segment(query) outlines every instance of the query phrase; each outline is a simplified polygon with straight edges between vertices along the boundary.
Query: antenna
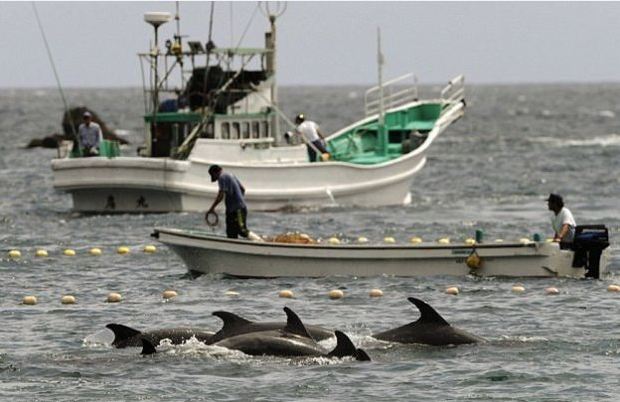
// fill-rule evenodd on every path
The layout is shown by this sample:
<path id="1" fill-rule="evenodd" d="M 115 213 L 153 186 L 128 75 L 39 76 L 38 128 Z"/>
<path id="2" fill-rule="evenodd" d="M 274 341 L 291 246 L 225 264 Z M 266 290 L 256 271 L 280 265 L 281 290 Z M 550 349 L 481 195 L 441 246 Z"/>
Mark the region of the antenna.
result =
<path id="1" fill-rule="evenodd" d="M 158 74 L 158 58 L 159 54 L 158 37 L 158 28 L 162 25 L 170 21 L 172 17 L 170 13 L 166 12 L 148 12 L 144 14 L 144 20 L 154 27 L 154 48 L 152 49 L 151 56 L 153 59 L 154 87 L 153 98 L 153 111 L 156 112 L 159 103 L 158 96 L 159 81 Z"/>

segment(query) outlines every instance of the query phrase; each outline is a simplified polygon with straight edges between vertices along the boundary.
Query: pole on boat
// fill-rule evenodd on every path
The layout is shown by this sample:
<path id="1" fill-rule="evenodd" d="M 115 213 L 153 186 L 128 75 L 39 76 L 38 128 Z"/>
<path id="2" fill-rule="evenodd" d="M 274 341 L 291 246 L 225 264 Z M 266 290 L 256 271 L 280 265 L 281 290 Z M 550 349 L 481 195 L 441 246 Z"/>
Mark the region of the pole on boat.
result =
<path id="1" fill-rule="evenodd" d="M 284 13 L 286 9 L 286 3 L 281 2 L 262 2 L 263 9 L 262 10 L 264 15 L 269 19 L 270 25 L 270 32 L 266 33 L 266 47 L 269 52 L 267 56 L 267 70 L 271 75 L 272 82 L 271 85 L 271 103 L 275 110 L 277 110 L 278 100 L 276 77 L 276 19 Z M 278 117 L 275 113 L 272 122 L 272 135 L 275 139 L 279 134 L 280 130 Z M 275 6 L 272 11 L 271 6 Z"/>
<path id="2" fill-rule="evenodd" d="M 148 12 L 144 14 L 144 21 L 154 26 L 154 38 L 155 40 L 153 49 L 151 51 L 151 56 L 153 59 L 153 70 L 154 78 L 153 93 L 152 97 L 153 101 L 153 112 L 156 112 L 158 105 L 158 91 L 159 87 L 158 66 L 159 49 L 158 44 L 158 28 L 167 22 L 172 18 L 170 13 L 166 12 Z"/>
<path id="3" fill-rule="evenodd" d="M 383 71 L 384 57 L 381 50 L 381 34 L 380 27 L 377 27 L 377 51 L 378 73 L 379 101 L 378 131 L 378 135 L 380 151 L 382 155 L 387 155 L 387 134 L 385 131 L 384 101 L 383 82 Z"/>
<path id="4" fill-rule="evenodd" d="M 171 14 L 167 12 L 148 12 L 144 14 L 144 21 L 154 26 L 154 40 L 155 38 L 154 46 L 150 53 L 152 59 L 151 66 L 153 78 L 152 89 L 152 118 L 151 125 L 149 130 L 150 136 L 148 143 L 149 154 L 152 154 L 152 139 L 157 129 L 157 111 L 159 103 L 158 95 L 159 91 L 158 62 L 159 53 L 158 40 L 158 27 L 168 22 L 171 18 Z"/>

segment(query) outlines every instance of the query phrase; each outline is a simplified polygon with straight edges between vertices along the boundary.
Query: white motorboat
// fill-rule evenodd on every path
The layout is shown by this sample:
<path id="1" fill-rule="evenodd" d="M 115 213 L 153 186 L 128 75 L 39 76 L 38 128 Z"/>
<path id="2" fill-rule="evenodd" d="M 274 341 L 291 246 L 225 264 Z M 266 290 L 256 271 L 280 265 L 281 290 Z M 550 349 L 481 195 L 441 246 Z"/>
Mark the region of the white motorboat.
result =
<path id="1" fill-rule="evenodd" d="M 511 243 L 442 244 L 426 243 L 402 245 L 390 244 L 371 245 L 365 244 L 296 244 L 230 239 L 212 235 L 202 231 L 165 228 L 156 228 L 152 236 L 172 249 L 185 263 L 189 271 L 206 274 L 214 273 L 243 278 L 351 276 L 366 276 L 389 275 L 395 276 L 470 275 L 501 277 L 567 277 L 571 278 L 600 277 L 607 275 L 609 257 L 607 228 L 593 226 L 588 228 L 583 240 L 575 242 L 572 248 L 561 247 L 559 243 L 527 240 Z"/>
<path id="2" fill-rule="evenodd" d="M 145 88 L 145 115 L 146 143 L 139 156 L 119 156 L 117 147 L 104 143 L 99 157 L 80 158 L 79 152 L 70 152 L 52 161 L 54 188 L 72 194 L 74 210 L 82 212 L 138 212 L 205 211 L 217 193 L 217 184 L 209 181 L 207 171 L 210 165 L 217 164 L 237 176 L 246 188 L 246 201 L 250 210 L 276 210 L 287 207 L 334 205 L 395 205 L 409 202 L 412 177 L 425 165 L 427 151 L 437 137 L 464 114 L 464 76 L 455 77 L 435 98 L 423 100 L 418 99 L 417 80 L 412 73 L 383 83 L 366 91 L 364 117 L 327 137 L 327 148 L 331 156 L 329 160 L 310 161 L 305 145 L 298 136 L 286 136 L 279 130 L 281 120 L 290 122 L 278 107 L 275 63 L 276 45 L 275 14 L 270 14 L 271 30 L 267 32 L 265 48 L 219 48 L 210 41 L 204 46 L 199 42 L 182 43 L 180 32 L 168 43 L 164 52 L 157 47 L 157 27 L 168 20 L 165 13 L 148 13 L 144 18 L 156 27 L 155 46 L 151 51 L 139 55 L 144 65 L 149 65 L 150 83 Z M 179 65 L 191 70 L 191 76 L 182 78 L 182 92 L 169 83 L 174 67 Z M 200 58 L 205 59 L 203 67 L 195 65 Z"/>

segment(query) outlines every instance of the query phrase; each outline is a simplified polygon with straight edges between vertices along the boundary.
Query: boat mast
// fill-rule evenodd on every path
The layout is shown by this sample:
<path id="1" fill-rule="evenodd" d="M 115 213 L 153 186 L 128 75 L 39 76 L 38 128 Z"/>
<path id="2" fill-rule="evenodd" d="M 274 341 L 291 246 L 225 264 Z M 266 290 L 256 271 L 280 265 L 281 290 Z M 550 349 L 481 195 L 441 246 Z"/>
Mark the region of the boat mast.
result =
<path id="1" fill-rule="evenodd" d="M 266 62 L 266 69 L 271 75 L 272 82 L 271 85 L 271 103 L 275 111 L 278 110 L 278 99 L 276 77 L 276 19 L 284 13 L 286 9 L 286 3 L 278 2 L 263 2 L 263 12 L 269 20 L 270 24 L 270 32 L 266 32 L 266 47 L 269 51 Z M 280 134 L 278 114 L 274 114 L 271 125 L 272 129 L 272 135 L 275 139 Z M 269 5 L 274 5 L 275 7 L 272 12 Z"/>
<path id="2" fill-rule="evenodd" d="M 378 73 L 379 101 L 378 131 L 379 147 L 380 151 L 383 155 L 387 155 L 387 134 L 385 130 L 384 96 L 383 85 L 383 70 L 384 58 L 381 49 L 381 36 L 380 27 L 377 27 L 377 51 Z"/>

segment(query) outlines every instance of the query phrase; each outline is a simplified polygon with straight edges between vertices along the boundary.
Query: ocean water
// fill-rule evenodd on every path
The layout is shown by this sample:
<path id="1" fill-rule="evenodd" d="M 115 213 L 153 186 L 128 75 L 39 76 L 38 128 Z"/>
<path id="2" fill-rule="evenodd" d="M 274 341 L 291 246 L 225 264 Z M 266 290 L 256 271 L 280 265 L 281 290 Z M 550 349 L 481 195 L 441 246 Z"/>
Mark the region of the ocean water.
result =
<path id="1" fill-rule="evenodd" d="M 182 262 L 162 244 L 154 255 L 141 252 L 145 244 L 156 244 L 149 236 L 154 226 L 202 227 L 202 214 L 192 213 L 145 215 L 78 215 L 71 212 L 71 198 L 53 190 L 50 163 L 57 151 L 46 149 L 23 149 L 28 140 L 58 131 L 63 108 L 55 89 L 0 90 L 0 400 L 82 401 L 185 400 L 464 400 L 551 401 L 616 400 L 620 382 L 620 295 L 606 291 L 608 285 L 617 281 L 620 259 L 617 235 L 620 225 L 620 85 L 616 84 L 563 85 L 467 86 L 467 114 L 433 143 L 426 166 L 413 180 L 411 206 L 364 208 L 340 207 L 276 213 L 249 212 L 249 226 L 254 232 L 271 235 L 297 229 L 315 236 L 365 237 L 378 242 L 389 235 L 404 243 L 414 234 L 430 241 L 447 236 L 459 242 L 483 228 L 487 238 L 517 239 L 538 233 L 550 237 L 550 215 L 544 200 L 550 191 L 562 193 L 579 223 L 606 223 L 612 232 L 612 276 L 601 280 L 523 279 L 524 294 L 510 292 L 517 280 L 464 277 L 404 278 L 382 277 L 285 278 L 268 280 L 235 280 L 215 276 L 189 277 Z M 106 323 L 117 322 L 143 330 L 182 326 L 217 330 L 221 324 L 210 312 L 227 309 L 254 320 L 284 320 L 283 306 L 290 306 L 305 321 L 343 330 L 374 359 L 370 363 L 342 360 L 253 357 L 193 342 L 177 347 L 166 347 L 154 357 L 142 358 L 137 348 L 112 349 Z M 453 325 L 488 339 L 483 344 L 452 347 L 435 347 L 389 344 L 371 339 L 370 334 L 418 319 L 417 311 L 406 299 L 412 295 L 428 302 Z M 364 87 L 315 88 L 289 87 L 280 89 L 283 108 L 290 116 L 302 111 L 330 132 L 361 117 Z M 112 127 L 123 130 L 135 146 L 141 139 L 142 92 L 130 89 L 81 89 L 66 91 L 71 103 L 89 105 Z M 105 303 L 106 295 L 113 290 L 124 295 L 121 304 Z M 164 303 L 161 292 L 169 287 L 178 291 L 179 297 Z M 342 300 L 329 300 L 327 292 L 338 287 L 347 295 Z M 60 297 L 70 293 L 78 299 L 76 305 L 61 305 Z M 461 287 L 459 296 L 448 296 L 443 290 L 452 284 Z M 21 305 L 25 295 L 37 295 L 37 306 Z M 20 249 L 23 257 L 16 261 L 6 257 L 9 249 Z M 280 289 L 292 289 L 295 299 L 277 298 Z M 97 258 L 86 253 L 90 247 L 101 247 L 104 253 Z M 371 288 L 383 289 L 384 298 L 369 298 Z M 48 258 L 37 258 L 34 254 L 39 247 L 49 251 Z M 116 247 L 129 245 L 131 253 L 118 256 Z M 561 293 L 551 297 L 543 291 L 552 285 Z M 63 256 L 64 248 L 76 249 L 76 257 Z M 437 87 L 424 87 L 424 94 L 436 93 Z"/>

